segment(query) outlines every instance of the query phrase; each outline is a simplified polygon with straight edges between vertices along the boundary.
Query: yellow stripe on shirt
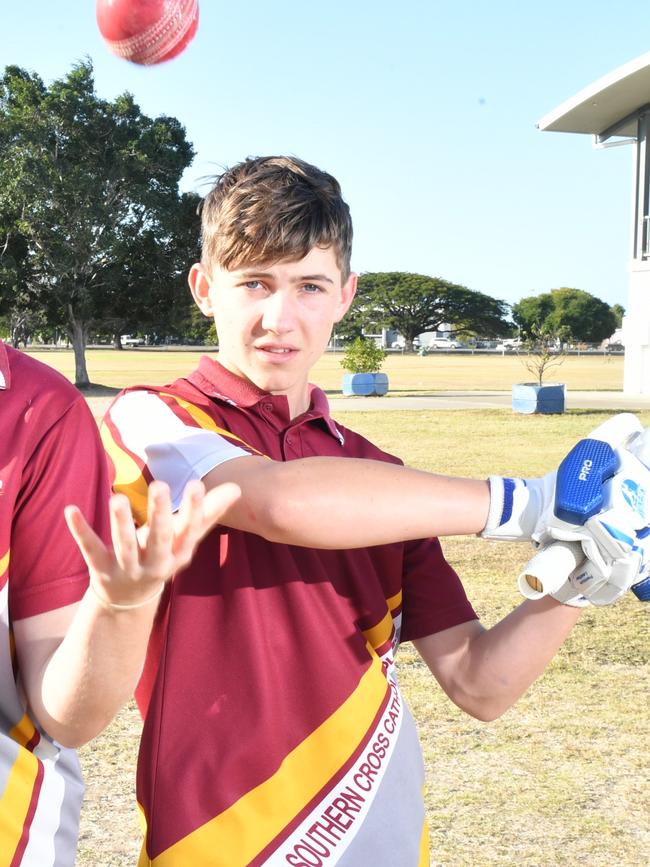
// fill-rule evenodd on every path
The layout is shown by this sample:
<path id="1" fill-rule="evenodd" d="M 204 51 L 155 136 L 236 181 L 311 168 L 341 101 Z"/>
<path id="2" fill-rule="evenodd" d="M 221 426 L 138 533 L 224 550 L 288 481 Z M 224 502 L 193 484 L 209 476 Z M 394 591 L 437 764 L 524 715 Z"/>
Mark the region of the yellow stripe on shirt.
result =
<path id="1" fill-rule="evenodd" d="M 35 728 L 30 718 L 25 714 L 19 722 L 13 727 L 9 733 L 9 737 L 16 742 L 22 747 L 24 747 L 33 739 L 35 732 Z"/>
<path id="2" fill-rule="evenodd" d="M 232 432 L 218 426 L 212 418 L 204 411 L 197 406 L 172 394 L 160 392 L 160 396 L 174 401 L 192 417 L 202 429 L 210 430 L 215 432 L 222 436 L 240 443 L 250 450 L 259 455 L 267 457 Z"/>
<path id="3" fill-rule="evenodd" d="M 418 867 L 430 867 L 429 833 L 427 819 L 424 820 L 422 834 L 420 842 L 420 847 Z"/>
<path id="4" fill-rule="evenodd" d="M 386 600 L 388 608 L 392 612 L 401 606 L 402 602 L 402 592 L 401 589 L 398 593 L 391 597 Z"/>
<path id="5" fill-rule="evenodd" d="M 113 463 L 116 475 L 113 487 L 114 491 L 123 493 L 128 497 L 133 515 L 138 525 L 144 524 L 147 519 L 148 484 L 138 464 L 114 439 L 108 425 L 102 424 L 100 428 L 100 432 L 104 448 Z"/>
<path id="6" fill-rule="evenodd" d="M 0 797 L 0 815 L 6 818 L 0 822 L 0 867 L 8 867 L 12 860 L 14 854 L 23 834 L 24 823 L 30 807 L 35 784 L 38 776 L 39 764 L 35 756 L 30 752 L 21 748 L 9 774 L 5 788 Z"/>
<path id="7" fill-rule="evenodd" d="M 369 629 L 362 631 L 365 637 L 368 642 L 373 648 L 377 649 L 390 640 L 394 626 L 393 619 L 389 611 L 387 612 L 383 619 L 377 624 Z"/>
<path id="8" fill-rule="evenodd" d="M 243 796 L 229 808 L 151 860 L 143 852 L 138 867 L 177 867 L 181 865 L 218 864 L 230 867 L 245 867 L 270 844 L 273 840 L 327 784 L 349 760 L 367 734 L 387 692 L 388 685 L 382 672 L 379 658 L 373 653 L 371 665 L 354 691 L 339 708 L 308 737 L 287 755 L 274 775 Z"/>

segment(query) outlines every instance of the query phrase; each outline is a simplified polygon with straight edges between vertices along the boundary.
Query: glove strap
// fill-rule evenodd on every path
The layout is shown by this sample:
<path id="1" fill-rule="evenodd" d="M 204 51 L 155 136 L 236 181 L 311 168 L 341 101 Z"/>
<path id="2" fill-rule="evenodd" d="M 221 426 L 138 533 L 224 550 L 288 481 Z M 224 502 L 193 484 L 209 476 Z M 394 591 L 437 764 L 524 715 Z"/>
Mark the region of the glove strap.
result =
<path id="1" fill-rule="evenodd" d="M 543 499 L 543 495 L 540 484 L 541 480 L 525 480 L 517 478 L 491 476 L 487 479 L 490 487 L 490 504 L 485 529 L 479 534 L 482 538 L 507 541 L 515 541 L 530 540 L 539 516 Z"/>

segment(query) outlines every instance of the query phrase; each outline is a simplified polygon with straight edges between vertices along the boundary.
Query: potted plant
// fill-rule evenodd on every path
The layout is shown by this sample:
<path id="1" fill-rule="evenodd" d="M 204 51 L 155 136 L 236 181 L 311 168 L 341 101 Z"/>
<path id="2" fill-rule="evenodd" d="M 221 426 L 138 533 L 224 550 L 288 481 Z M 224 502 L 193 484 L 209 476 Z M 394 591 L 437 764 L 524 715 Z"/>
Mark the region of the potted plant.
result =
<path id="1" fill-rule="evenodd" d="M 341 366 L 349 372 L 343 376 L 342 391 L 344 395 L 381 396 L 387 393 L 389 384 L 387 375 L 379 371 L 386 356 L 386 352 L 377 345 L 374 340 L 358 336 L 347 349 L 341 362 Z"/>
<path id="2" fill-rule="evenodd" d="M 523 342 L 517 349 L 517 353 L 524 366 L 535 378 L 534 382 L 520 383 L 512 386 L 512 411 L 527 414 L 540 413 L 544 414 L 563 413 L 565 409 L 566 386 L 563 382 L 544 383 L 544 377 L 551 368 L 561 365 L 565 359 L 564 341 L 568 338 L 564 329 L 553 330 L 549 328 L 532 327 L 523 337 Z"/>

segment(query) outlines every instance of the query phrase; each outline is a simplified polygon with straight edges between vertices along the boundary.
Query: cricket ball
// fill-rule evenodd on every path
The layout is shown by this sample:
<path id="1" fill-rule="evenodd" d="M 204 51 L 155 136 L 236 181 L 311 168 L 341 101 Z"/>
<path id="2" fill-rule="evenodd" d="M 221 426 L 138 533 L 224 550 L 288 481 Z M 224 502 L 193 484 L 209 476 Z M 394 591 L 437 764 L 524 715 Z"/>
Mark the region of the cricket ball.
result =
<path id="1" fill-rule="evenodd" d="M 182 52 L 195 35 L 198 27 L 198 0 L 96 0 L 96 16 L 99 29 L 111 52 L 120 57 L 137 64 L 150 65 L 169 60 Z"/>

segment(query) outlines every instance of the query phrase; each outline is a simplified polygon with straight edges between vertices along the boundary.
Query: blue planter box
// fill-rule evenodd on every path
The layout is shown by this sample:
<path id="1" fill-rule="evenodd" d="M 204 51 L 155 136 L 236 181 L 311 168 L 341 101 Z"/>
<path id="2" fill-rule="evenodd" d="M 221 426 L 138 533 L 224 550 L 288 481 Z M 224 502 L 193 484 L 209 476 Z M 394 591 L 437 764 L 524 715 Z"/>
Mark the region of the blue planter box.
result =
<path id="1" fill-rule="evenodd" d="M 387 374 L 378 372 L 376 373 L 363 373 L 347 374 L 343 375 L 342 391 L 344 395 L 371 396 L 381 396 L 387 393 L 389 386 Z"/>
<path id="2" fill-rule="evenodd" d="M 512 385 L 512 407 L 513 411 L 526 414 L 540 413 L 545 414 L 558 414 L 565 412 L 565 399 L 566 385 L 557 383 L 540 386 L 532 383 Z"/>

